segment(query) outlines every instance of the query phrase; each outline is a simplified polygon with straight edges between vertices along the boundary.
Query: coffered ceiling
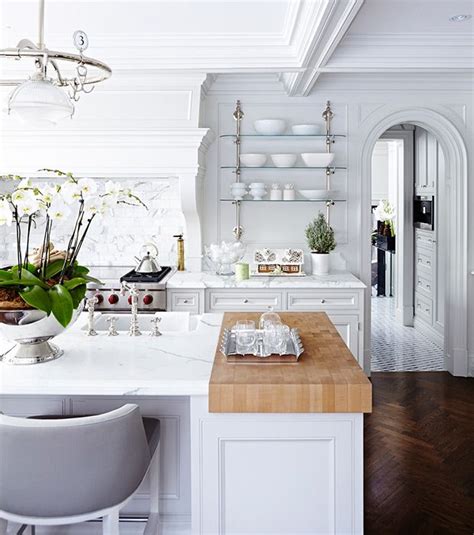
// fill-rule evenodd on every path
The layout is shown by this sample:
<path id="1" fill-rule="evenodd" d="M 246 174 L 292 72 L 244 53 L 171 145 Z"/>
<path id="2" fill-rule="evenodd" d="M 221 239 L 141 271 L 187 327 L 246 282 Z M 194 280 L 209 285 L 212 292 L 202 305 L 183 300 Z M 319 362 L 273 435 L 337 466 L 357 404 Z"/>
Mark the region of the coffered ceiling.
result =
<path id="1" fill-rule="evenodd" d="M 473 68 L 472 20 L 465 23 L 451 23 L 448 17 L 461 13 L 472 13 L 472 2 L 459 0 L 46 0 L 46 41 L 49 48 L 73 50 L 71 33 L 80 28 L 89 33 L 90 43 L 88 54 L 106 61 L 118 76 L 142 76 L 165 71 L 197 71 L 210 74 L 227 73 L 278 73 L 289 94 L 308 94 L 322 72 L 372 72 L 376 70 L 464 70 Z M 0 0 L 0 47 L 14 47 L 21 37 L 36 40 L 37 0 Z M 1 61 L 0 79 L 25 76 L 24 66 L 13 61 Z"/>

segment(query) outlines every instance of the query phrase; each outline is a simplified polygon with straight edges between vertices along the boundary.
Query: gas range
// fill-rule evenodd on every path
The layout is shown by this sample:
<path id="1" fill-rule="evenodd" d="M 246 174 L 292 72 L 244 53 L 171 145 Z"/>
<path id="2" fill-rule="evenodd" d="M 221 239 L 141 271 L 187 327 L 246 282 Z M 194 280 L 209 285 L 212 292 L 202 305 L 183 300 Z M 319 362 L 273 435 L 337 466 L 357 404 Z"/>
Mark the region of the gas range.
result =
<path id="1" fill-rule="evenodd" d="M 127 290 L 123 291 L 122 282 L 126 282 L 128 286 L 134 285 L 139 292 L 138 309 L 140 313 L 152 313 L 158 311 L 165 311 L 167 306 L 166 299 L 166 284 L 169 279 L 176 271 L 176 267 L 162 266 L 160 271 L 156 273 L 139 273 L 133 270 L 120 277 L 120 282 L 116 283 L 111 280 L 107 280 L 103 285 L 90 285 L 87 293 L 87 297 L 95 296 L 97 300 L 95 307 L 97 311 L 120 313 L 130 313 L 131 299 Z"/>

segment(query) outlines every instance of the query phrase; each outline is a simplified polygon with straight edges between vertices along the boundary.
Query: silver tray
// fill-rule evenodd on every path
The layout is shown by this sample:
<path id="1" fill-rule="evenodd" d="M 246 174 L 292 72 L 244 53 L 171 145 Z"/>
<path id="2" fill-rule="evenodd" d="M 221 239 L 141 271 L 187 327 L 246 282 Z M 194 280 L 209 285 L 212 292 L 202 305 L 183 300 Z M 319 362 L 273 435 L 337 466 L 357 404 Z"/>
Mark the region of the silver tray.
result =
<path id="1" fill-rule="evenodd" d="M 281 357 L 281 362 L 297 361 L 304 351 L 303 345 L 297 327 L 290 330 L 290 335 L 287 341 L 286 351 L 282 355 L 276 354 L 267 355 L 262 352 L 263 346 L 263 330 L 257 330 L 257 336 L 256 349 L 255 353 L 247 354 L 238 353 L 236 346 L 236 337 L 234 332 L 229 329 L 224 329 L 220 345 L 220 352 L 230 360 L 235 361 L 236 359 L 229 359 L 229 357 L 239 357 L 238 360 L 258 360 L 264 361 L 268 359 L 273 362 L 278 362 Z"/>

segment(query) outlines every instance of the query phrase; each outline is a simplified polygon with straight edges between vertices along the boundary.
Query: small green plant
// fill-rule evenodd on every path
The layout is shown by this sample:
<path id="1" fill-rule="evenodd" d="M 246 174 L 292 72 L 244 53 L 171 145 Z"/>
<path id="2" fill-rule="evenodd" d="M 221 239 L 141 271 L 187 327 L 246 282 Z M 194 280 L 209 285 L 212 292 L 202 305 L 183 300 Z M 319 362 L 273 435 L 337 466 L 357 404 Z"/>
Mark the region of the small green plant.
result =
<path id="1" fill-rule="evenodd" d="M 329 226 L 323 213 L 319 212 L 318 216 L 308 225 L 305 232 L 308 244 L 310 249 L 313 253 L 326 254 L 335 249 L 336 243 L 333 229 Z"/>

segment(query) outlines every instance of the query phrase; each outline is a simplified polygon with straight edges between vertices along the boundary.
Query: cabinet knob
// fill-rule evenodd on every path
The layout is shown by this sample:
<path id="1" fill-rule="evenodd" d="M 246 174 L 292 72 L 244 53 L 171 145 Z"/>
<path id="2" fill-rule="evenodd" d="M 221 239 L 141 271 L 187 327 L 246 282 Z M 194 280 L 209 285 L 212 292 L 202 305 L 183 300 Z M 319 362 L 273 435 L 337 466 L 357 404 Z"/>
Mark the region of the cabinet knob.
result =
<path id="1" fill-rule="evenodd" d="M 429 261 L 425 262 L 428 264 L 426 265 L 431 265 L 431 262 Z"/>
<path id="2" fill-rule="evenodd" d="M 243 302 L 243 303 L 247 303 L 250 301 L 248 299 L 244 299 Z"/>
<path id="3" fill-rule="evenodd" d="M 184 304 L 188 304 L 189 300 L 188 302 L 188 299 L 184 299 L 183 302 Z"/>
<path id="4" fill-rule="evenodd" d="M 321 301 L 321 304 L 323 304 L 327 301 L 325 299 L 321 299 L 320 303 Z"/>

